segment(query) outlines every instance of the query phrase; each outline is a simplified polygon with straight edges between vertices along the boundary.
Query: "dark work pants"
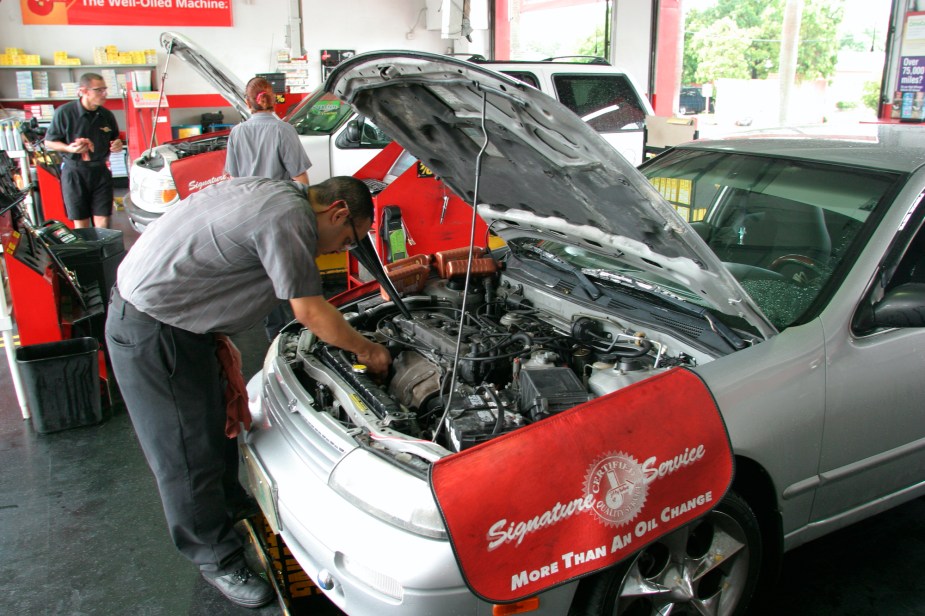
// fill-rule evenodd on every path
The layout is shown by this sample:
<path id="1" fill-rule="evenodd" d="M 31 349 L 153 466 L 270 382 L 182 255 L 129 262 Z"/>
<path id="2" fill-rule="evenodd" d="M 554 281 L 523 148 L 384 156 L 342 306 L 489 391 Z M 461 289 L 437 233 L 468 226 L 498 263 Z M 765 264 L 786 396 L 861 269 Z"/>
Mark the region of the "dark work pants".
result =
<path id="1" fill-rule="evenodd" d="M 177 548 L 208 577 L 224 575 L 244 565 L 242 538 L 234 531 L 226 496 L 237 486 L 237 443 L 224 435 L 226 415 L 214 338 L 211 334 L 196 334 L 159 322 L 125 302 L 114 287 L 106 325 L 106 339 L 116 379 L 147 461 L 156 479 L 171 536 Z"/>
<path id="2" fill-rule="evenodd" d="M 272 342 L 283 328 L 287 325 L 295 318 L 291 306 L 288 302 L 282 302 L 272 309 L 264 319 L 264 327 L 268 340 Z"/>
<path id="3" fill-rule="evenodd" d="M 61 186 L 63 199 L 67 216 L 71 220 L 80 220 L 90 218 L 94 216 L 112 216 L 114 192 L 112 174 L 103 162 L 84 163 L 68 161 L 64 165 L 61 172 Z"/>

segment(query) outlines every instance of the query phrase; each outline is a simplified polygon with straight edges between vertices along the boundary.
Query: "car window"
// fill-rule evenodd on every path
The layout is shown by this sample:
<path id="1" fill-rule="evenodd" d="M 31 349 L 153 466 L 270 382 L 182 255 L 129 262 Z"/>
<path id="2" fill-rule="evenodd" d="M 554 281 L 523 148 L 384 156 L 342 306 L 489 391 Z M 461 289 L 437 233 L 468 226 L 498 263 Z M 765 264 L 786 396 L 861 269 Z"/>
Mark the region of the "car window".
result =
<path id="1" fill-rule="evenodd" d="M 590 75 L 584 74 L 578 75 L 558 74 L 553 76 L 553 82 L 559 101 L 573 111 L 598 132 L 611 132 L 643 129 L 646 115 L 634 90 L 627 79 L 622 75 L 602 74 Z"/>
<path id="2" fill-rule="evenodd" d="M 829 285 L 838 282 L 833 275 L 853 251 L 854 243 L 866 235 L 861 232 L 874 210 L 900 178 L 895 174 L 759 156 L 676 149 L 640 168 L 661 194 L 695 230 L 738 280 L 774 325 L 782 329 L 809 317 L 815 301 Z"/>
<path id="3" fill-rule="evenodd" d="M 313 134 L 318 133 L 329 134 L 338 128 L 345 119 L 354 112 L 351 106 L 338 99 L 335 95 L 325 92 L 318 92 L 305 103 L 296 109 L 288 120 L 296 129 L 299 134 Z"/>
<path id="4" fill-rule="evenodd" d="M 888 280 L 884 285 L 884 291 L 888 291 L 906 283 L 925 283 L 925 226 L 921 226 L 903 254 Z"/>
<path id="5" fill-rule="evenodd" d="M 537 89 L 540 89 L 539 81 L 533 73 L 526 71 L 508 71 L 506 70 L 501 72 L 507 75 L 525 83 Z"/>

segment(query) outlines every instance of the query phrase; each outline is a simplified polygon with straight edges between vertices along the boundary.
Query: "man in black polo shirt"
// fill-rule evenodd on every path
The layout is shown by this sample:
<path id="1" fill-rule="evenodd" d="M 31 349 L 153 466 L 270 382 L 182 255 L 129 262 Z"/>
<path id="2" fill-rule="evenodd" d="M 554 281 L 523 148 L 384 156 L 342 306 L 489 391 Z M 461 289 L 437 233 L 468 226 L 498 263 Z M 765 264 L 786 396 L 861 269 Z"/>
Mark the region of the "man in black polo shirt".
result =
<path id="1" fill-rule="evenodd" d="M 61 185 L 66 212 L 76 228 L 90 227 L 91 219 L 95 227 L 109 227 L 113 200 L 113 179 L 107 164 L 110 152 L 120 152 L 124 146 L 119 138 L 119 130 L 114 114 L 103 106 L 107 98 L 107 86 L 102 76 L 94 73 L 86 73 L 81 76 L 79 84 L 79 100 L 70 102 L 56 109 L 50 126 L 46 133 L 45 144 L 48 149 L 63 153 L 64 163 L 61 176 Z"/>

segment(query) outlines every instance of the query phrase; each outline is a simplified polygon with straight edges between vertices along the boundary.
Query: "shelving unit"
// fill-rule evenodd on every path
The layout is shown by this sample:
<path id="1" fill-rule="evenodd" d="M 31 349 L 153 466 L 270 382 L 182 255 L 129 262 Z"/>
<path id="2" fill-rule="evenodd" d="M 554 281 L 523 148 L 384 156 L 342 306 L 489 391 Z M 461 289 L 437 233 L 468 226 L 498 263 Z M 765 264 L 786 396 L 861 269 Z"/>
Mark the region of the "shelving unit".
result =
<path id="1" fill-rule="evenodd" d="M 2 95 L 8 92 L 16 92 L 16 85 L 14 81 L 2 74 L 12 75 L 17 71 L 49 71 L 49 81 L 52 82 L 51 71 L 66 71 L 67 77 L 54 80 L 55 85 L 59 85 L 64 81 L 77 81 L 83 72 L 98 72 L 111 69 L 121 72 L 147 69 L 153 71 L 157 68 L 155 64 L 82 64 L 80 65 L 0 65 L 0 103 L 26 104 L 31 103 L 62 103 L 70 101 L 74 97 L 6 97 Z M 125 108 L 122 96 L 115 96 L 107 101 L 106 107 L 112 110 L 117 110 Z M 50 89 L 60 89 L 49 83 Z M 155 82 L 152 74 L 152 83 Z M 109 87 L 115 87 L 111 83 Z"/>

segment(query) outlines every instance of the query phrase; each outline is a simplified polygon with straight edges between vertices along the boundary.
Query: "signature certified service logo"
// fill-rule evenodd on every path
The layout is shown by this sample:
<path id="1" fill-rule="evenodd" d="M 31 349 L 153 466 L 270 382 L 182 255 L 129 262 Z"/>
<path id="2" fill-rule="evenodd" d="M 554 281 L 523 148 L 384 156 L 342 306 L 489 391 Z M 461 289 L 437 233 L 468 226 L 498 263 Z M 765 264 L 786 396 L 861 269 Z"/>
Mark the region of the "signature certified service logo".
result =
<path id="1" fill-rule="evenodd" d="M 567 500 L 558 500 L 545 511 L 531 517 L 519 520 L 499 519 L 490 526 L 486 535 L 488 552 L 507 544 L 520 545 L 531 534 L 547 527 L 553 526 L 581 513 L 591 513 L 606 526 L 619 527 L 632 522 L 643 509 L 649 495 L 649 487 L 653 482 L 693 465 L 706 457 L 706 449 L 702 443 L 684 449 L 681 453 L 661 461 L 653 455 L 640 464 L 633 455 L 621 451 L 605 453 L 589 465 L 584 482 L 582 494 Z M 708 492 L 676 506 L 665 506 L 661 513 L 661 520 L 666 523 L 712 500 L 712 494 Z M 639 537 L 659 526 L 656 520 L 642 521 L 637 524 L 636 532 Z"/>
<path id="2" fill-rule="evenodd" d="M 607 453 L 589 467 L 584 486 L 585 497 L 593 499 L 593 511 L 603 523 L 613 526 L 621 526 L 630 522 L 639 514 L 645 504 L 647 495 L 647 483 L 644 468 L 633 456 L 622 451 Z"/>

